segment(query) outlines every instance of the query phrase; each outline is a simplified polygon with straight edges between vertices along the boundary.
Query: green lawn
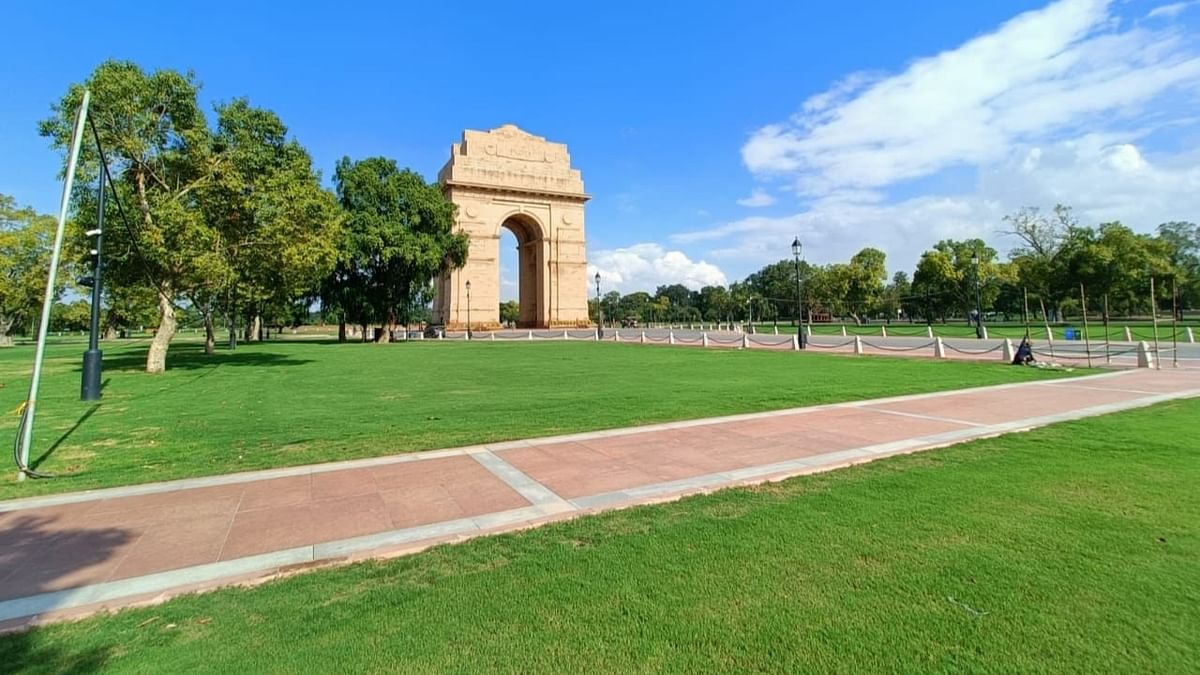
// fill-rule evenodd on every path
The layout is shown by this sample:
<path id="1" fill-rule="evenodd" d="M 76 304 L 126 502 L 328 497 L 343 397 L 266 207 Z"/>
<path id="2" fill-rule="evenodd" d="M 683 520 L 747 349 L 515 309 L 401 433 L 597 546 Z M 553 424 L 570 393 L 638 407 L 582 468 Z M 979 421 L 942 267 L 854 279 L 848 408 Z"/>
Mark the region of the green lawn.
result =
<path id="1" fill-rule="evenodd" d="M 620 426 L 1051 377 L 1057 373 L 986 363 L 834 356 L 828 354 L 659 347 L 591 342 L 438 343 L 433 341 L 388 345 L 309 342 L 256 343 L 206 357 L 197 342 L 173 345 L 167 374 L 152 377 L 141 372 L 146 344 L 106 344 L 104 398 L 97 406 L 78 401 L 81 345 L 60 345 L 49 349 L 32 456 L 39 470 L 60 475 L 54 480 L 16 482 L 9 471 L 0 483 L 0 498 L 354 458 Z M 0 350 L 0 411 L 13 411 L 26 396 L 32 349 Z M 19 418 L 7 413 L 0 420 L 0 436 L 10 440 Z"/>
<path id="2" fill-rule="evenodd" d="M 1200 672 L 1200 468 L 1193 441 L 1200 400 L 1190 400 L 999 437 L 751 489 L 734 489 L 663 505 L 637 508 L 431 550 L 411 557 L 313 572 L 249 589 L 224 590 L 0 639 L 0 670 L 36 672 L 393 672 Z"/>

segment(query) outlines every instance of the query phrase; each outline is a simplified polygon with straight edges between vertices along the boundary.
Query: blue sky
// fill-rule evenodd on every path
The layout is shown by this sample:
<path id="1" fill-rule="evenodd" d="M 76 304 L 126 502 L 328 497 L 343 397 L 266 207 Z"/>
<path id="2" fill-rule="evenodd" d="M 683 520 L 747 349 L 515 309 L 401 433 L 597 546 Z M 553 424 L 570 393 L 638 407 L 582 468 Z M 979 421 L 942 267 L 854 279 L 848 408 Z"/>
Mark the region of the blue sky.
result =
<path id="1" fill-rule="evenodd" d="M 691 285 L 740 279 L 761 265 L 787 256 L 792 236 L 800 235 L 812 262 L 840 261 L 865 245 L 883 247 L 893 269 L 910 269 L 920 251 L 941 237 L 983 236 L 1006 250 L 999 217 L 1020 206 L 1071 203 L 1085 223 L 1119 219 L 1142 231 L 1169 219 L 1200 220 L 1200 39 L 1200 6 L 1196 2 L 1063 0 L 1056 2 L 922 2 L 917 12 L 907 3 L 712 3 L 712 7 L 669 3 L 466 3 L 294 4 L 284 13 L 272 3 L 124 3 L 9 6 L 5 11 L 6 56 L 0 63 L 0 191 L 49 213 L 56 209 L 58 159 L 35 129 L 53 101 L 104 58 L 132 59 L 147 68 L 194 69 L 206 104 L 240 95 L 278 112 L 327 176 L 338 157 L 389 156 L 433 179 L 463 128 L 488 129 L 508 122 L 568 146 L 593 198 L 588 208 L 589 258 L 624 292 L 680 280 Z"/>

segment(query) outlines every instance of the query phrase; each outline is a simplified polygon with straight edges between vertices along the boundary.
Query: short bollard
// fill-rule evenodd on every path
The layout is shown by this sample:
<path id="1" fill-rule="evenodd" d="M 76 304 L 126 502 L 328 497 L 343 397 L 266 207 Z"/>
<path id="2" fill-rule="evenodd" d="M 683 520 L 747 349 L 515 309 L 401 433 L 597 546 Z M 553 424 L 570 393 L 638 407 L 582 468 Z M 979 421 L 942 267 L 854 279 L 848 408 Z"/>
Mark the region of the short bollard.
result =
<path id="1" fill-rule="evenodd" d="M 564 330 L 563 333 L 563 339 L 565 340 L 569 340 L 570 338 L 568 330 Z"/>
<path id="2" fill-rule="evenodd" d="M 1155 368 L 1155 356 L 1151 351 L 1149 344 L 1145 340 L 1138 342 L 1137 355 L 1137 368 Z"/>
<path id="3" fill-rule="evenodd" d="M 534 339 L 533 332 L 534 331 L 530 330 L 528 332 L 528 340 L 532 340 Z"/>
<path id="4" fill-rule="evenodd" d="M 1010 338 L 1005 338 L 1003 343 L 1002 358 L 1006 363 L 1012 363 L 1015 359 L 1014 346 Z"/>
<path id="5" fill-rule="evenodd" d="M 854 353 L 857 355 L 864 355 L 864 349 L 862 340 L 860 336 L 856 335 L 854 338 Z"/>
<path id="6" fill-rule="evenodd" d="M 945 359 L 946 357 L 944 342 L 941 336 L 935 337 L 934 348 L 934 357 L 940 359 Z"/>
<path id="7" fill-rule="evenodd" d="M 742 347 L 746 349 L 750 349 L 750 342 L 748 333 L 743 333 L 742 340 Z"/>
<path id="8" fill-rule="evenodd" d="M 644 344 L 646 341 L 646 335 L 644 331 L 642 331 L 640 335 L 640 343 Z"/>
<path id="9" fill-rule="evenodd" d="M 792 347 L 793 351 L 800 351 L 799 336 L 797 335 L 793 335 L 791 339 Z"/>
<path id="10" fill-rule="evenodd" d="M 706 332 L 702 333 L 702 347 L 707 348 L 709 345 L 708 334 L 709 333 Z"/>
<path id="11" fill-rule="evenodd" d="M 668 344 L 673 345 L 675 345 L 675 338 L 673 330 L 672 329 L 669 333 L 668 340 Z"/>

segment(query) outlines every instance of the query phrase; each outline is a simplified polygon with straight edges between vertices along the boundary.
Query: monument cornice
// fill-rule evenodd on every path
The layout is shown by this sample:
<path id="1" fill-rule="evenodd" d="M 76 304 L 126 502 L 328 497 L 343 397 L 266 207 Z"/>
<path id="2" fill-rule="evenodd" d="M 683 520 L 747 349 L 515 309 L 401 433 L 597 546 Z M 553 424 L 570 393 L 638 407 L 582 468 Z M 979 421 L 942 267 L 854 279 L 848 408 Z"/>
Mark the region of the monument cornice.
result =
<path id="1" fill-rule="evenodd" d="M 446 187 L 466 188 L 495 193 L 521 195 L 535 195 L 548 196 L 583 203 L 589 201 L 592 196 L 586 193 L 566 192 L 547 189 L 527 188 L 478 183 L 454 180 L 447 180 L 442 184 Z"/>

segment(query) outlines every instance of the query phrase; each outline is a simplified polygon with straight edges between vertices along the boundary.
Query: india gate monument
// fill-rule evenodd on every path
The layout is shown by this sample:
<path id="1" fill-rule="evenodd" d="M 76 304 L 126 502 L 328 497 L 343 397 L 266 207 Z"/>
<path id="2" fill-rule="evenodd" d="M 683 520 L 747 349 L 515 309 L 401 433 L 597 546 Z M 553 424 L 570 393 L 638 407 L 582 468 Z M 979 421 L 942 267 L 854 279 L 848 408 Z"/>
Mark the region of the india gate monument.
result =
<path id="1" fill-rule="evenodd" d="M 469 326 L 474 329 L 499 328 L 501 227 L 509 229 L 518 241 L 519 328 L 575 327 L 589 325 L 587 298 L 588 289 L 584 226 L 584 206 L 590 197 L 585 193 L 580 171 L 572 168 L 567 147 L 528 133 L 511 124 L 488 131 L 465 130 L 461 142 L 452 145 L 450 159 L 437 175 L 448 199 L 457 205 L 457 227 L 471 238 L 466 266 L 442 275 L 436 280 L 432 322 L 457 331 Z"/>

